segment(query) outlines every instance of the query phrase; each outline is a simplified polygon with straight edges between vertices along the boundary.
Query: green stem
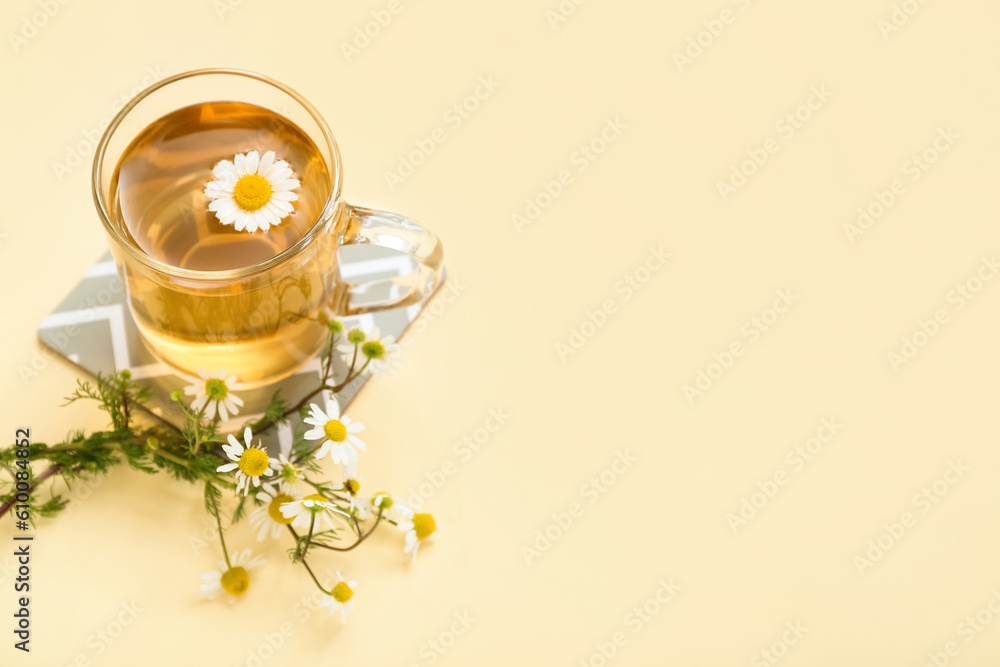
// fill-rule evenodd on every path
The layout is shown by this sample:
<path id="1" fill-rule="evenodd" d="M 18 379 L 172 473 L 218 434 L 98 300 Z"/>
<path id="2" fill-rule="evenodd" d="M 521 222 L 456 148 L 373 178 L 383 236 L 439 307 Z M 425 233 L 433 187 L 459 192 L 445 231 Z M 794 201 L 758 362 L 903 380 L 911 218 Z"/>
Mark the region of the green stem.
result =
<path id="1" fill-rule="evenodd" d="M 380 507 L 375 522 L 367 532 L 363 534 L 359 534 L 358 539 L 352 544 L 346 547 L 338 547 L 321 543 L 317 543 L 315 546 L 327 549 L 332 551 L 345 552 L 353 550 L 372 534 L 382 520 L 382 511 Z"/>
<path id="2" fill-rule="evenodd" d="M 345 380 L 337 385 L 331 386 L 326 384 L 327 378 L 324 377 L 319 387 L 309 393 L 304 397 L 294 406 L 285 411 L 282 415 L 282 419 L 298 412 L 306 406 L 313 398 L 324 390 L 338 393 L 355 380 L 362 375 L 370 362 L 368 359 L 363 366 L 355 372 L 353 362 Z M 262 421 L 251 425 L 251 429 L 256 436 L 263 433 L 274 427 L 279 421 Z"/>
<path id="3" fill-rule="evenodd" d="M 316 518 L 316 513 L 311 512 L 311 518 L 308 532 L 305 543 L 302 550 L 302 558 L 304 559 L 311 545 L 311 540 L 312 536 L 313 536 Z"/>
<path id="4" fill-rule="evenodd" d="M 311 568 L 308 564 L 304 555 L 303 555 L 300 561 L 307 571 L 319 590 L 325 594 L 332 596 L 332 592 L 325 589 L 321 584 Z M 297 533 L 291 525 L 288 525 L 288 528 L 294 537 L 297 544 L 299 537 Z"/>
<path id="5" fill-rule="evenodd" d="M 219 511 L 215 502 L 212 502 L 213 513 L 216 519 L 221 545 L 227 567 L 232 570 L 232 566 L 224 538 L 224 532 Z"/>

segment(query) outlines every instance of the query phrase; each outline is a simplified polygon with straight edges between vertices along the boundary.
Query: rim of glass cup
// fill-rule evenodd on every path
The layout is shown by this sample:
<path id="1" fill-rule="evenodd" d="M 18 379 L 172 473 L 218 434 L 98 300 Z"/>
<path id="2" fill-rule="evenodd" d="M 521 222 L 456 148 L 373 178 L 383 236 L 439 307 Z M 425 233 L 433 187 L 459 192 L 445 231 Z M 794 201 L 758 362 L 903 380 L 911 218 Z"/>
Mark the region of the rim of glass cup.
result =
<path id="1" fill-rule="evenodd" d="M 97 147 L 92 174 L 92 187 L 94 200 L 105 229 L 118 241 L 131 258 L 156 271 L 185 279 L 210 281 L 240 279 L 268 271 L 298 253 L 317 236 L 321 222 L 328 220 L 340 199 L 342 183 L 341 160 L 338 147 L 326 122 L 314 106 L 294 89 L 265 75 L 245 70 L 225 68 L 205 68 L 180 73 L 166 78 L 147 87 L 130 100 L 116 115 L 105 130 Z M 101 187 L 101 174 L 104 163 L 105 152 L 113 134 L 129 113 L 152 93 L 171 84 L 185 79 L 205 75 L 231 75 L 251 78 L 274 87 L 286 94 L 303 107 L 316 123 L 322 133 L 334 165 L 328 165 L 331 177 L 331 189 L 326 202 L 312 225 L 294 244 L 273 257 L 258 263 L 233 269 L 215 270 L 193 270 L 174 266 L 155 259 L 143 252 L 125 237 L 114 224 Z"/>

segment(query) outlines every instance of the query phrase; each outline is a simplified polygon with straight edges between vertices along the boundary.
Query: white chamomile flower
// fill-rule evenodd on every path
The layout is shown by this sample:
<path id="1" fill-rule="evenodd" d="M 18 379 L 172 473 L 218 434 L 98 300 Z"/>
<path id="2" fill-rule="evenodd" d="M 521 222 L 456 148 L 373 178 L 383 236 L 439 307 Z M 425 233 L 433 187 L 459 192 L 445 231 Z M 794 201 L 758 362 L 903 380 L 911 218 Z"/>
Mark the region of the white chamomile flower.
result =
<path id="1" fill-rule="evenodd" d="M 344 522 L 345 513 L 335 505 L 319 494 L 310 494 L 301 499 L 285 503 L 280 506 L 280 512 L 293 528 L 309 529 L 310 525 L 314 525 L 314 531 L 321 528 L 315 523 L 324 524 L 329 528 L 334 528 L 333 521 L 334 516 Z"/>
<path id="2" fill-rule="evenodd" d="M 409 555 L 410 559 L 415 559 L 421 542 L 431 537 L 436 530 L 436 522 L 431 514 L 423 513 L 414 513 L 410 519 L 397 524 L 397 528 L 401 531 L 405 533 L 405 540 L 404 553 Z"/>
<path id="3" fill-rule="evenodd" d="M 264 504 L 256 509 L 249 515 L 249 525 L 252 530 L 256 530 L 258 541 L 264 541 L 269 534 L 273 540 L 281 536 L 292 522 L 292 518 L 286 518 L 280 510 L 283 504 L 301 499 L 302 494 L 294 489 L 280 488 L 276 490 L 270 484 L 265 484 L 255 498 Z"/>
<path id="4" fill-rule="evenodd" d="M 212 419 L 217 412 L 222 422 L 227 421 L 230 415 L 236 416 L 239 407 L 243 406 L 243 401 L 231 391 L 242 389 L 235 375 L 227 375 L 225 368 L 210 373 L 199 369 L 197 372 L 199 377 L 184 376 L 192 384 L 184 388 L 185 395 L 194 395 L 195 399 L 191 402 L 191 408 L 196 412 L 205 407 L 205 417 Z"/>
<path id="5" fill-rule="evenodd" d="M 397 525 L 407 522 L 412 521 L 415 512 L 403 502 L 395 499 L 387 493 L 383 492 L 379 492 L 371 498 L 371 504 L 374 511 L 382 511 L 383 518 Z"/>
<path id="6" fill-rule="evenodd" d="M 333 615 L 336 611 L 340 610 L 342 624 L 346 624 L 347 615 L 353 609 L 354 603 L 352 599 L 358 582 L 352 580 L 348 581 L 337 571 L 337 577 L 338 581 L 332 589 L 330 595 L 326 596 L 323 600 L 319 602 L 318 607 L 323 608 L 329 608 L 330 615 Z"/>
<path id="7" fill-rule="evenodd" d="M 218 467 L 216 472 L 228 472 L 236 470 L 237 488 L 237 495 L 243 490 L 244 496 L 248 494 L 252 483 L 254 487 L 260 487 L 260 477 L 272 475 L 278 464 L 274 459 L 270 458 L 259 442 L 253 446 L 251 429 L 247 427 L 244 431 L 245 448 L 231 433 L 228 437 L 228 444 L 221 445 L 224 451 L 233 463 L 228 463 Z"/>
<path id="8" fill-rule="evenodd" d="M 359 450 L 366 449 L 365 443 L 355 435 L 364 429 L 363 423 L 351 421 L 348 417 L 340 415 L 339 405 L 334 398 L 327 402 L 325 413 L 315 404 L 311 404 L 311 412 L 303 421 L 315 427 L 304 434 L 306 440 L 324 440 L 314 457 L 321 459 L 329 453 L 334 463 L 342 463 L 355 466 L 359 459 Z"/>
<path id="9" fill-rule="evenodd" d="M 233 554 L 229 565 L 224 561 L 220 561 L 218 570 L 201 574 L 201 598 L 213 599 L 223 592 L 228 594 L 230 603 L 235 602 L 236 598 L 243 595 L 248 589 L 250 585 L 249 571 L 265 564 L 267 560 L 262 557 L 251 558 L 251 550 L 248 548 Z"/>
<path id="10" fill-rule="evenodd" d="M 211 201 L 209 208 L 223 225 L 233 224 L 237 231 L 267 231 L 271 225 L 275 226 L 294 211 L 292 203 L 299 198 L 294 191 L 301 186 L 288 163 L 283 160 L 276 160 L 274 151 L 268 151 L 261 157 L 256 150 L 244 154 L 237 154 L 233 161 L 221 160 L 213 169 L 214 180 L 207 184 L 204 193 Z"/>
<path id="11" fill-rule="evenodd" d="M 391 373 L 398 364 L 401 356 L 402 346 L 396 342 L 394 336 L 388 335 L 380 338 L 380 328 L 376 325 L 366 335 L 357 328 L 348 332 L 348 342 L 340 344 L 338 348 L 349 368 L 353 361 L 356 369 L 360 369 L 367 363 L 367 371 L 374 375 Z"/>
<path id="12" fill-rule="evenodd" d="M 356 466 L 343 465 L 343 481 L 340 487 L 335 490 L 345 494 L 349 500 L 351 510 L 362 507 L 361 500 L 358 495 L 361 487 L 360 483 L 363 478 L 357 475 L 357 470 Z"/>
<path id="13" fill-rule="evenodd" d="M 283 492 L 287 493 L 294 489 L 297 481 L 301 479 L 303 475 L 300 466 L 290 460 L 288 454 L 280 453 L 274 466 L 277 472 L 279 485 Z"/>

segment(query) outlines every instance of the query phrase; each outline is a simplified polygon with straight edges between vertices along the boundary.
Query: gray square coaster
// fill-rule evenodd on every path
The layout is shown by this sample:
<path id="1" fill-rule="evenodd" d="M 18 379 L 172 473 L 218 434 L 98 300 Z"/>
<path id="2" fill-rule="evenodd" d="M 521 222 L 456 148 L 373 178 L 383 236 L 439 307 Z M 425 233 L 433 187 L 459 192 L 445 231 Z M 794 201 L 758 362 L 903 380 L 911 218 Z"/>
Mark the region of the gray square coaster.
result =
<path id="1" fill-rule="evenodd" d="M 173 390 L 191 384 L 156 358 L 143 342 L 129 312 L 125 292 L 110 253 L 106 253 L 84 276 L 57 308 L 40 323 L 38 331 L 40 341 L 91 375 L 129 369 L 134 379 L 151 386 L 152 396 L 145 406 L 153 415 L 176 425 L 183 424 L 183 415 L 168 395 Z M 276 384 L 254 390 L 242 390 L 237 393 L 245 403 L 239 414 L 222 425 L 223 432 L 232 431 L 247 421 L 259 418 L 277 388 L 288 405 L 294 405 L 317 386 L 319 375 L 319 359 L 313 359 L 291 376 Z M 406 275 L 415 269 L 415 263 L 410 257 L 375 246 L 352 246 L 341 248 L 341 275 L 353 284 Z M 426 305 L 426 301 L 408 308 L 343 318 L 346 329 L 357 327 L 367 331 L 378 325 L 383 336 L 392 335 L 398 338 Z M 265 445 L 279 438 L 288 438 L 297 424 L 297 416 L 288 423 L 264 435 Z M 352 400 L 367 379 L 367 374 L 357 379 L 340 393 L 342 408 Z M 343 378 L 347 367 L 338 355 L 335 361 L 336 377 Z M 321 405 L 328 397 L 325 392 L 316 399 Z"/>

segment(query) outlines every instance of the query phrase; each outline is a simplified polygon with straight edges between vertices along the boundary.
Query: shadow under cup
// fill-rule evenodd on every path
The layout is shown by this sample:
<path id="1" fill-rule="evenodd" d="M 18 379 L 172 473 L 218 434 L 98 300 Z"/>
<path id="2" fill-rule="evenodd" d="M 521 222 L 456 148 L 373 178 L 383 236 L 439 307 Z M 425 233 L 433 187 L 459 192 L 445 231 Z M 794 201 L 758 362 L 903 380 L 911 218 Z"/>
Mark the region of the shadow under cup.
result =
<path id="1" fill-rule="evenodd" d="M 224 369 L 248 389 L 269 384 L 289 375 L 319 352 L 328 334 L 327 318 L 409 305 L 420 301 L 438 286 L 441 275 L 441 249 L 435 237 L 405 218 L 351 207 L 341 197 L 341 161 L 335 141 L 322 118 L 308 102 L 288 87 L 260 75 L 233 70 L 200 70 L 168 78 L 143 91 L 114 118 L 98 146 L 93 175 L 94 196 L 136 325 L 147 346 L 163 361 L 184 375 Z M 115 169 L 137 136 L 156 121 L 177 110 L 197 104 L 236 100 L 261 107 L 290 120 L 310 138 L 327 166 L 323 176 L 329 180 L 325 204 L 314 207 L 319 214 L 299 239 L 285 250 L 259 263 L 232 269 L 205 271 L 176 267 L 151 257 L 134 240 L 116 207 Z M 340 278 L 338 248 L 345 243 L 374 243 L 414 255 L 422 267 L 406 280 L 390 279 L 392 299 L 379 304 L 355 307 L 351 301 L 369 287 L 345 284 Z"/>

